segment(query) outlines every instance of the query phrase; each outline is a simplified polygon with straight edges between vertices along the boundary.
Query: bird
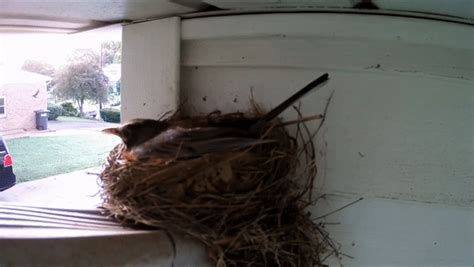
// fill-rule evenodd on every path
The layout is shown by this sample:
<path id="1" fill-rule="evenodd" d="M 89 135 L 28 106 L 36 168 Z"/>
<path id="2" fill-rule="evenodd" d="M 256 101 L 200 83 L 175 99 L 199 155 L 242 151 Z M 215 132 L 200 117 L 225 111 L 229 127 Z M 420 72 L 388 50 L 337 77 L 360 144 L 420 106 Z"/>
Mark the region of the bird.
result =
<path id="1" fill-rule="evenodd" d="M 163 120 L 145 119 L 134 119 L 117 128 L 106 128 L 101 131 L 120 137 L 125 147 L 124 158 L 128 160 L 144 160 L 152 158 L 169 159 L 186 159 L 198 157 L 209 153 L 241 150 L 255 145 L 274 142 L 275 140 L 261 138 L 262 132 L 269 124 L 273 120 L 296 101 L 315 88 L 324 84 L 329 80 L 329 75 L 325 73 L 301 89 L 264 115 L 255 117 L 247 117 L 240 113 L 232 113 L 221 115 L 217 112 L 212 113 L 207 116 L 199 116 L 176 119 L 172 118 Z"/>

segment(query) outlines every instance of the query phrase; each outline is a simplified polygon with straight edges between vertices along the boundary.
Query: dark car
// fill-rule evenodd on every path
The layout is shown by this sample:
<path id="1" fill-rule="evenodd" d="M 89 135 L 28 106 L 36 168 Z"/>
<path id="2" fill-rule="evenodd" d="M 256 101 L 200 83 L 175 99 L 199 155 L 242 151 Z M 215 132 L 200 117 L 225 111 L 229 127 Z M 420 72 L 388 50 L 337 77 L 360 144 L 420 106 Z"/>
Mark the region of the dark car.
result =
<path id="1" fill-rule="evenodd" d="M 5 140 L 0 135 L 0 191 L 2 191 L 15 185 L 16 181 L 16 177 L 13 172 L 13 161 L 11 156 L 9 153 Z"/>

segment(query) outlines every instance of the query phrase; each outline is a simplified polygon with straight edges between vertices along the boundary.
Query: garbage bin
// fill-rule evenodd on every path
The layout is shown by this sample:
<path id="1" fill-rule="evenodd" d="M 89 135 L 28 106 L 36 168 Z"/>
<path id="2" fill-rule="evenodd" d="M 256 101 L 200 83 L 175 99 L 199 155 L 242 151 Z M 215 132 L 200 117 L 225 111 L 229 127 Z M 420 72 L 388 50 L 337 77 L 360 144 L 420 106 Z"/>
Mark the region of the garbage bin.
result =
<path id="1" fill-rule="evenodd" d="M 45 110 L 37 110 L 33 112 L 35 112 L 36 122 L 36 129 L 41 130 L 46 130 L 48 125 L 48 115 L 49 111 Z"/>

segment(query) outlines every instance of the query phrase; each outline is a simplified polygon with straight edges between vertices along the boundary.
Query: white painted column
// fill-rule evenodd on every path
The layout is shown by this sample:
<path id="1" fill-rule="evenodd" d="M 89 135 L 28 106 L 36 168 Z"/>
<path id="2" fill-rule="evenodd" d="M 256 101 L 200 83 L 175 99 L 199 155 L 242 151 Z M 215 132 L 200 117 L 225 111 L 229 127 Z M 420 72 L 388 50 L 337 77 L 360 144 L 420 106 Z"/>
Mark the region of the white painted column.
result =
<path id="1" fill-rule="evenodd" d="M 180 18 L 175 17 L 125 26 L 123 30 L 123 46 L 122 79 L 122 123 L 134 118 L 150 118 L 155 119 L 165 112 L 172 110 L 176 110 L 179 102 L 180 38 Z"/>

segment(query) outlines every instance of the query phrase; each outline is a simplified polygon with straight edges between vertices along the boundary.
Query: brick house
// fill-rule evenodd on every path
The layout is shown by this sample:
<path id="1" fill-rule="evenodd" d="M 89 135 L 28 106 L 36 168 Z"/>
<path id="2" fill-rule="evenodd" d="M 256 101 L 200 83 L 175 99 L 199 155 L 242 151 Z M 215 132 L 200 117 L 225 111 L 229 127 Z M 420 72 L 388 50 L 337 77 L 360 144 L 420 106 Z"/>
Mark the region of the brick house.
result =
<path id="1" fill-rule="evenodd" d="M 12 70 L 0 66 L 0 133 L 7 132 L 30 129 L 35 128 L 35 110 L 47 110 L 47 97 L 46 82 L 52 79 L 50 77 L 38 74 L 20 70 Z"/>

